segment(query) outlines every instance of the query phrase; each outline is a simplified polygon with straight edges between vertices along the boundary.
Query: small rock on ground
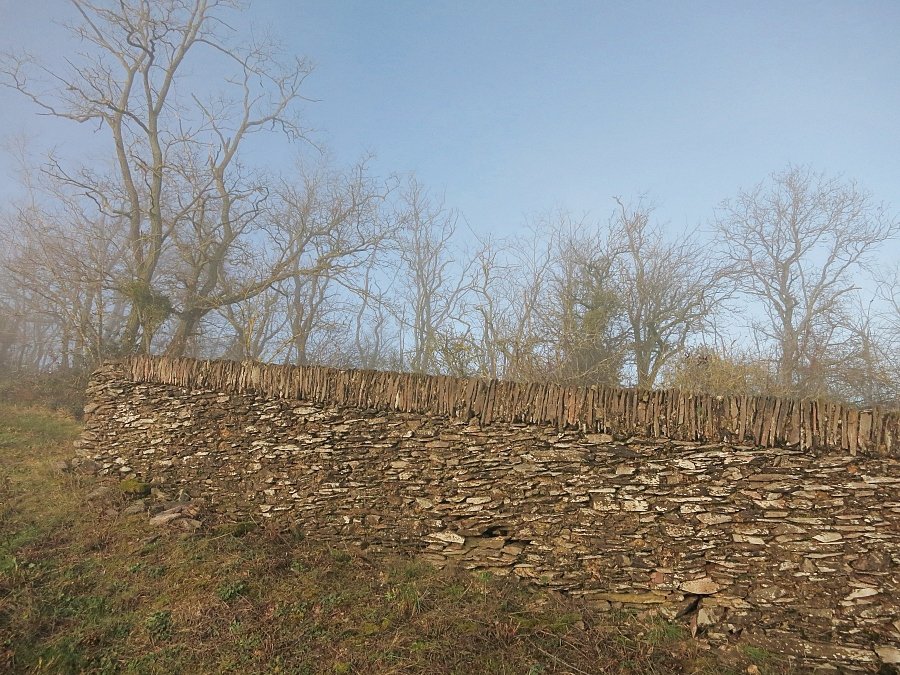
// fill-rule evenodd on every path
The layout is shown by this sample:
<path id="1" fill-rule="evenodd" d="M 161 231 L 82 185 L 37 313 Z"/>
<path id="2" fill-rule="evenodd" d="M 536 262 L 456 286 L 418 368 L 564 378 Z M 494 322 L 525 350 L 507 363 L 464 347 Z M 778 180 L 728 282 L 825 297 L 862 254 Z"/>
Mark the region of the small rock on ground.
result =
<path id="1" fill-rule="evenodd" d="M 146 512 L 147 508 L 146 500 L 140 499 L 132 503 L 121 512 L 125 515 L 129 515 L 140 514 Z"/>
<path id="2" fill-rule="evenodd" d="M 72 468 L 70 462 L 67 460 L 60 460 L 53 463 L 52 467 L 54 471 L 65 473 L 71 471 Z"/>
<path id="3" fill-rule="evenodd" d="M 87 474 L 95 474 L 101 470 L 102 468 L 101 464 L 91 459 L 82 459 L 75 468 L 78 473 Z"/>
<path id="4" fill-rule="evenodd" d="M 109 499 L 116 493 L 110 486 L 100 486 L 89 493 L 86 497 L 86 501 L 96 501 Z"/>

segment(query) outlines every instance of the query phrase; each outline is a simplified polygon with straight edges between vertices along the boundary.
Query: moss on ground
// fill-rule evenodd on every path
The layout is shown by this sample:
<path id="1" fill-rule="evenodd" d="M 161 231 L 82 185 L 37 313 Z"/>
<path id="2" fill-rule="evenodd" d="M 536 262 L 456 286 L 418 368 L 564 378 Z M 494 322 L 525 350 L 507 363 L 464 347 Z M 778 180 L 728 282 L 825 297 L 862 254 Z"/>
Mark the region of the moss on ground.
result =
<path id="1" fill-rule="evenodd" d="M 144 497 L 149 495 L 151 491 L 151 485 L 133 478 L 127 478 L 119 482 L 119 488 L 124 495 L 131 497 Z"/>
<path id="2" fill-rule="evenodd" d="M 716 654 L 701 650 L 682 627 L 656 620 L 593 612 L 577 602 L 486 575 L 440 572 L 419 561 L 406 558 L 373 560 L 357 552 L 330 548 L 245 523 L 191 536 L 154 529 L 143 515 L 119 516 L 126 501 L 113 490 L 107 503 L 86 500 L 99 479 L 60 472 L 52 467 L 72 455 L 71 442 L 80 427 L 59 413 L 0 405 L 0 672 L 21 673 L 531 673 L 743 673 L 755 662 L 762 673 L 782 672 L 775 660 L 741 648 Z"/>

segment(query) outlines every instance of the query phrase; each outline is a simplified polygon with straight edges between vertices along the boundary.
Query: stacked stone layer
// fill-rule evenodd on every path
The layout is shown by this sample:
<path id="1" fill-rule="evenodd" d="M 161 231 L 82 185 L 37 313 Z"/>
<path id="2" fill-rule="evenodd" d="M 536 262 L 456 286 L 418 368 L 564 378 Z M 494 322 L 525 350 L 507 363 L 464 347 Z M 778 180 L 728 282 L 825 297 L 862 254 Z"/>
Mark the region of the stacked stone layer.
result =
<path id="1" fill-rule="evenodd" d="M 241 387 L 210 389 L 139 381 L 131 364 L 110 364 L 96 372 L 89 389 L 88 418 L 78 452 L 100 464 L 102 473 L 143 479 L 186 491 L 230 519 L 274 519 L 318 540 L 369 548 L 414 551 L 439 566 L 454 565 L 513 576 L 583 597 L 598 608 L 654 608 L 667 615 L 686 614 L 698 632 L 718 641 L 745 634 L 780 651 L 797 654 L 804 663 L 842 663 L 865 669 L 892 658 L 900 642 L 900 461 L 880 454 L 854 455 L 842 450 L 729 445 L 637 437 L 622 438 L 573 427 L 498 420 L 486 425 L 477 417 L 354 408 L 241 391 Z"/>
<path id="2" fill-rule="evenodd" d="M 815 450 L 826 448 L 846 450 L 850 455 L 898 456 L 900 412 L 875 409 L 862 410 L 823 400 L 806 400 L 772 397 L 698 395 L 678 390 L 643 390 L 612 387 L 586 387 L 362 370 L 343 370 L 314 366 L 281 366 L 250 362 L 206 361 L 137 356 L 129 359 L 123 364 L 134 381 L 231 391 L 368 409 L 435 414 L 467 420 L 474 417 L 483 424 L 498 422 L 523 422 L 627 435 L 643 435 L 680 440 L 743 443 L 763 447 L 795 446 Z"/>

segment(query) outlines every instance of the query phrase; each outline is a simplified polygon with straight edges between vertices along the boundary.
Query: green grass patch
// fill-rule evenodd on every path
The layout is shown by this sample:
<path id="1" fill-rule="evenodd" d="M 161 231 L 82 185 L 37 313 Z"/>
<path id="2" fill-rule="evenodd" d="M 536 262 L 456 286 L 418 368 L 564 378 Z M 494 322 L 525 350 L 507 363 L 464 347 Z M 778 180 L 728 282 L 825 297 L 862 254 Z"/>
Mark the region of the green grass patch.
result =
<path id="1" fill-rule="evenodd" d="M 30 448 L 45 448 L 51 445 L 69 444 L 80 430 L 80 424 L 63 413 L 41 409 L 19 407 L 6 404 L 0 406 L 0 448 L 18 450 Z"/>
<path id="2" fill-rule="evenodd" d="M 248 590 L 248 586 L 246 582 L 242 580 L 222 585 L 217 591 L 218 597 L 224 602 L 229 603 L 247 594 Z"/>

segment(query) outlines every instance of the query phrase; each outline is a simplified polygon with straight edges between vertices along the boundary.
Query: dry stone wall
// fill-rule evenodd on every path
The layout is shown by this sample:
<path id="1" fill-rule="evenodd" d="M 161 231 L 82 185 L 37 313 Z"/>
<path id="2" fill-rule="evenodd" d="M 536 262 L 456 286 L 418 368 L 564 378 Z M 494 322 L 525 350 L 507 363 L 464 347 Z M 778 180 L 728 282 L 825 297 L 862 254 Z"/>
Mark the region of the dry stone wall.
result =
<path id="1" fill-rule="evenodd" d="M 746 443 L 762 447 L 794 446 L 816 450 L 826 448 L 846 450 L 850 455 L 900 456 L 900 413 L 876 409 L 861 410 L 827 401 L 744 396 L 709 396 L 674 390 L 645 391 L 612 387 L 583 387 L 373 371 L 345 370 L 312 366 L 283 366 L 227 361 L 134 357 L 124 364 L 134 381 L 201 387 L 369 409 L 436 414 L 468 420 L 474 417 L 484 424 L 507 421 L 545 424 L 626 435 L 642 435 L 680 440 Z"/>
<path id="2" fill-rule="evenodd" d="M 872 671 L 900 655 L 900 461 L 872 445 L 858 453 L 825 447 L 764 447 L 601 433 L 578 424 L 536 423 L 498 417 L 488 424 L 479 416 L 395 409 L 402 406 L 334 405 L 325 394 L 296 398 L 288 386 L 278 394 L 260 384 L 268 377 L 275 383 L 284 369 L 229 365 L 238 376 L 211 387 L 214 364 L 194 365 L 194 375 L 181 379 L 185 362 L 143 359 L 101 367 L 90 383 L 86 425 L 78 453 L 96 462 L 102 473 L 151 481 L 173 491 L 184 490 L 223 518 L 272 520 L 319 540 L 367 548 L 415 551 L 438 566 L 455 565 L 518 577 L 584 598 L 598 608 L 654 609 L 670 617 L 682 615 L 698 633 L 716 641 L 743 635 L 775 650 L 796 655 L 806 664 L 836 664 Z"/>

